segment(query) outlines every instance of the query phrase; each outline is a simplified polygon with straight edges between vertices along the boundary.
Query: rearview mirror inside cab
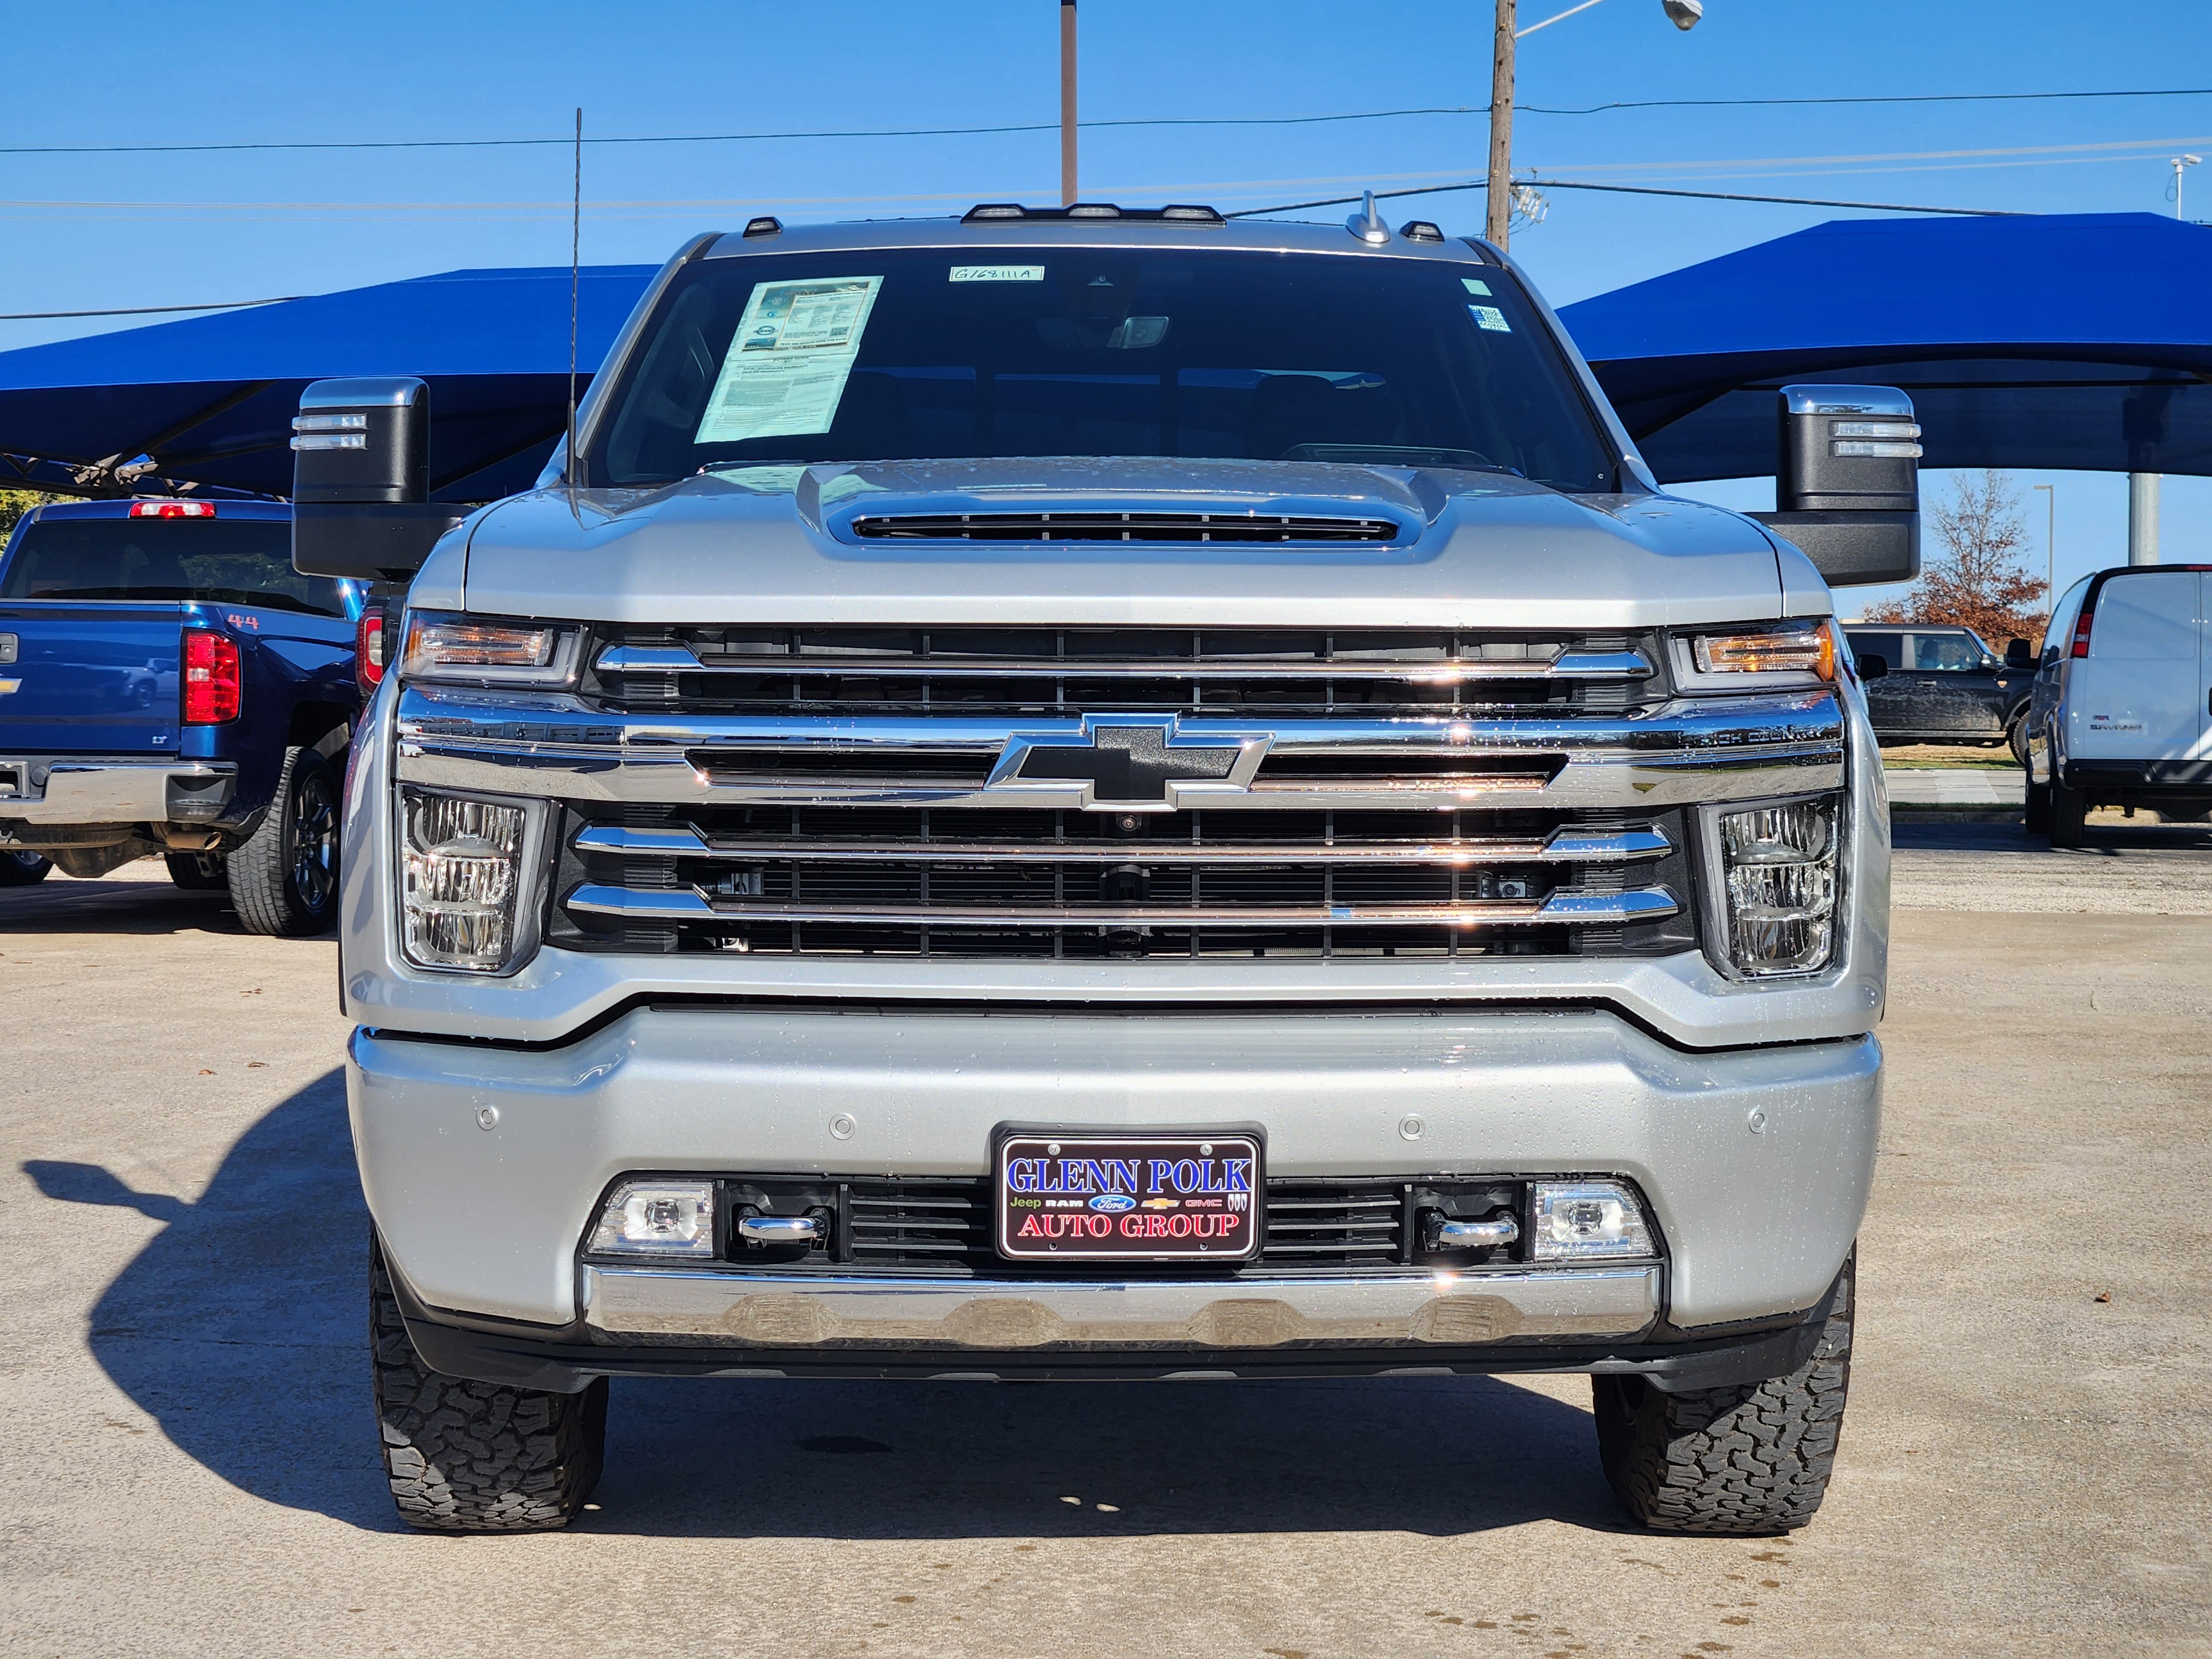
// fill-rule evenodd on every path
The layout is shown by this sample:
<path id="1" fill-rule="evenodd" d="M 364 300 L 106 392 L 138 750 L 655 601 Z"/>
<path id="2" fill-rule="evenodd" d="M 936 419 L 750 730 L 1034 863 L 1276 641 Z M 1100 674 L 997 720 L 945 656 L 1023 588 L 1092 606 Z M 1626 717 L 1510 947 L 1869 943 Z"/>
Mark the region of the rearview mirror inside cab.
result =
<path id="1" fill-rule="evenodd" d="M 1801 548 L 1832 586 L 1911 580 L 1920 571 L 1917 476 L 1921 433 L 1909 398 L 1899 389 L 1870 386 L 1787 386 L 1779 391 L 1777 511 L 1752 514 Z"/>

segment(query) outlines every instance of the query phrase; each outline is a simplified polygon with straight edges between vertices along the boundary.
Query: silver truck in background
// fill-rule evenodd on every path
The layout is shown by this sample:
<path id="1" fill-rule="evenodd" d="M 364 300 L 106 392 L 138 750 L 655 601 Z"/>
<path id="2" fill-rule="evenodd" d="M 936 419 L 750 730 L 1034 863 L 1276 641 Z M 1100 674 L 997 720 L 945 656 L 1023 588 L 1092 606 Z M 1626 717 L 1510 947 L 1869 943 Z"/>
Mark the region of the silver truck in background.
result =
<path id="1" fill-rule="evenodd" d="M 1765 1534 L 1804 1522 L 1828 1480 L 1849 1378 L 1855 1242 L 1875 1164 L 1887 918 L 1887 813 L 1863 696 L 1823 578 L 1895 580 L 1917 567 L 1917 426 L 1886 388 L 1785 388 L 1780 510 L 1766 524 L 1662 492 L 1547 307 L 1497 247 L 1373 215 L 1342 225 L 1231 224 L 1208 209 L 980 207 L 960 220 L 786 229 L 771 218 L 686 246 L 646 293 L 538 488 L 455 523 L 424 501 L 420 382 L 322 382 L 299 418 L 299 568 L 412 584 L 394 660 L 362 724 L 344 811 L 342 967 L 351 1121 L 370 1212 L 375 1388 L 392 1492 L 410 1522 L 448 1530 L 561 1526 L 592 1490 L 612 1376 L 1196 1377 L 1577 1370 L 1593 1376 L 1600 1457 L 1627 1511 L 1655 1528 Z"/>

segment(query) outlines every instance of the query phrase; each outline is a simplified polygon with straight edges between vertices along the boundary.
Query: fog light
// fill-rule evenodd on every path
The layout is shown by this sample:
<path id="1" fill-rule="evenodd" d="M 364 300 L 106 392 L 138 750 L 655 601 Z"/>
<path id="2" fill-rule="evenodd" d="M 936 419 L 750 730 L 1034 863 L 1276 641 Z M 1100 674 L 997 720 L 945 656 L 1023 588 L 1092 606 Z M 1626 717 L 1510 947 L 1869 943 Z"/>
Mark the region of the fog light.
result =
<path id="1" fill-rule="evenodd" d="M 1826 965 L 1832 951 L 1837 882 L 1838 800 L 1831 797 L 1713 815 L 1727 965 L 1746 976 L 1813 972 Z"/>
<path id="2" fill-rule="evenodd" d="M 405 952 L 410 960 L 424 966 L 496 972 L 518 953 L 516 922 L 528 817 L 525 807 L 410 789 L 403 797 L 402 895 Z"/>
<path id="3" fill-rule="evenodd" d="M 714 1188 L 711 1182 L 638 1181 L 621 1182 L 610 1196 L 587 1247 L 590 1254 L 669 1258 L 712 1259 L 716 1255 Z"/>
<path id="4" fill-rule="evenodd" d="M 1537 1182 L 1532 1186 L 1532 1256 L 1538 1261 L 1573 1261 L 1648 1257 L 1655 1254 L 1648 1228 L 1638 1201 L 1624 1184 L 1609 1182 Z"/>

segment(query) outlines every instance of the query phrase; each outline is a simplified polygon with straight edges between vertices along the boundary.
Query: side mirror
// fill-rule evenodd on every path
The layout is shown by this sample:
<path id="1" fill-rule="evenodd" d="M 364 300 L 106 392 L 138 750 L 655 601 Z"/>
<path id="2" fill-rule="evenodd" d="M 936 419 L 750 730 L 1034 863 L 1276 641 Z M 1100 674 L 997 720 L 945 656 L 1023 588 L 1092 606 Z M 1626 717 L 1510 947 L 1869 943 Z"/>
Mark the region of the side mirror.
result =
<path id="1" fill-rule="evenodd" d="M 1779 394 L 1777 512 L 1752 514 L 1797 545 L 1834 586 L 1911 580 L 1920 571 L 1917 463 L 1923 453 L 1911 400 L 1902 391 L 1887 387 L 1804 385 L 1784 386 Z"/>
<path id="2" fill-rule="evenodd" d="M 293 563 L 302 574 L 404 581 L 418 568 L 441 535 L 466 515 L 464 507 L 428 501 L 428 387 L 418 378 L 330 379 L 312 383 L 304 391 L 290 445 L 295 453 Z"/>
<path id="3" fill-rule="evenodd" d="M 2008 641 L 2006 647 L 2004 662 L 2007 669 L 2028 670 L 2037 666 L 2037 659 L 2029 641 L 2015 638 Z"/>
<path id="4" fill-rule="evenodd" d="M 1879 653 L 1859 654 L 1855 659 L 1860 679 L 1864 683 L 1886 678 L 1890 671 L 1886 657 Z"/>
<path id="5" fill-rule="evenodd" d="M 2039 659 L 2039 668 L 2048 669 L 2057 665 L 2061 659 L 2060 647 L 2055 644 L 2046 644 Z"/>

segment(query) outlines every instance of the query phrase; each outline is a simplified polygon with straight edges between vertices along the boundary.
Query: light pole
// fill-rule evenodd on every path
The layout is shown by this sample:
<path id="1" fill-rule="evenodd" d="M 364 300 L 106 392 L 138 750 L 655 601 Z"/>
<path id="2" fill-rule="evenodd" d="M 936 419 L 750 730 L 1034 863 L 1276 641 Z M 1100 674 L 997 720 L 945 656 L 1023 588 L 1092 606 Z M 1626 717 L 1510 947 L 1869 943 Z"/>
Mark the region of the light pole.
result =
<path id="1" fill-rule="evenodd" d="M 1078 180 L 1077 124 L 1077 0 L 1060 0 L 1061 191 L 1064 207 L 1077 201 Z"/>
<path id="2" fill-rule="evenodd" d="M 1510 212 L 1511 136 L 1516 40 L 1600 3 L 1600 0 L 1584 0 L 1528 27 L 1516 29 L 1516 0 L 1496 0 L 1496 9 L 1486 195 L 1486 233 L 1489 240 L 1502 248 L 1507 246 Z M 1680 30 L 1688 31 L 1703 17 L 1703 0 L 1661 0 L 1664 14 Z"/>
<path id="3" fill-rule="evenodd" d="M 2047 508 L 2046 552 L 2047 556 L 2045 642 L 2048 638 L 2050 617 L 2055 616 L 2055 485 L 2045 484 L 2032 486 L 2032 490 L 2047 493 Z"/>
<path id="4" fill-rule="evenodd" d="M 2173 174 L 2172 193 L 2174 204 L 2174 216 L 2178 221 L 2184 217 L 2182 206 L 2184 175 L 2185 168 L 2201 163 L 2202 157 L 2195 155 L 2185 154 L 2171 158 L 2170 162 Z"/>

